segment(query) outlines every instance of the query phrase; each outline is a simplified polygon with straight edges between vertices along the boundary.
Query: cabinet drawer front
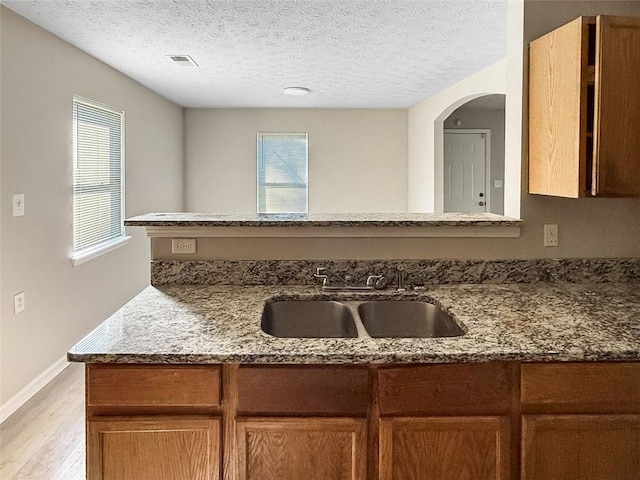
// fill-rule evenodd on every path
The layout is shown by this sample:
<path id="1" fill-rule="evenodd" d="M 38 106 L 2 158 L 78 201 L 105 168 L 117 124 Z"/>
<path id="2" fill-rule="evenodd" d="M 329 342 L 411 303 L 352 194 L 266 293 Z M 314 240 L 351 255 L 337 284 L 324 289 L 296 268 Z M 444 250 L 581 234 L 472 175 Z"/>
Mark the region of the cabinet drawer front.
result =
<path id="1" fill-rule="evenodd" d="M 523 409 L 530 412 L 547 411 L 574 413 L 640 412 L 640 363 L 609 364 L 605 363 L 586 364 L 582 363 L 571 363 L 569 364 L 523 364 L 521 368 L 522 383 L 521 396 Z"/>
<path id="2" fill-rule="evenodd" d="M 381 415 L 449 415 L 502 414 L 509 413 L 511 405 L 511 395 L 514 371 L 510 364 L 485 364 L 429 365 L 414 367 L 387 368 L 379 370 L 379 402 Z"/>
<path id="3" fill-rule="evenodd" d="M 148 408 L 167 407 L 201 407 L 218 408 L 220 404 L 220 366 L 201 366 L 105 365 L 89 364 L 87 368 L 87 407 L 144 407 Z"/>
<path id="4" fill-rule="evenodd" d="M 312 366 L 258 367 L 249 366 L 238 369 L 238 414 L 256 414 L 307 415 L 363 416 L 367 414 L 370 396 L 368 369 L 359 367 L 320 367 Z"/>

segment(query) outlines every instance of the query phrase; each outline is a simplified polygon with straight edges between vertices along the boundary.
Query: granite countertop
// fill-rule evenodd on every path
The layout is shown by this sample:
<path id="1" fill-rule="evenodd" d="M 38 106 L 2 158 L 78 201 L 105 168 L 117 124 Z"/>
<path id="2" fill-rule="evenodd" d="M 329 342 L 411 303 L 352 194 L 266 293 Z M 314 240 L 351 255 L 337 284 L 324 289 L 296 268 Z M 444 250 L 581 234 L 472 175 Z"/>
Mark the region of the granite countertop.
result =
<path id="1" fill-rule="evenodd" d="M 125 225 L 130 226 L 163 227 L 444 227 L 459 226 L 516 227 L 521 226 L 522 220 L 490 213 L 377 213 L 367 213 L 265 214 L 216 214 L 177 212 L 175 213 L 151 213 L 130 218 L 125 221 Z"/>
<path id="2" fill-rule="evenodd" d="M 523 284 L 445 285 L 430 287 L 425 292 L 400 294 L 393 291 L 329 294 L 320 292 L 318 287 L 300 286 L 175 286 L 148 287 L 71 349 L 68 360 L 80 362 L 147 363 L 306 363 L 310 364 L 415 363 L 443 363 L 517 360 L 524 361 L 640 361 L 640 283 L 609 283 L 604 284 Z M 412 299 L 433 300 L 447 310 L 467 332 L 461 337 L 426 339 L 331 338 L 317 339 L 278 338 L 267 335 L 260 328 L 261 313 L 266 300 L 302 298 L 349 300 L 374 297 L 397 299 L 399 295 Z"/>

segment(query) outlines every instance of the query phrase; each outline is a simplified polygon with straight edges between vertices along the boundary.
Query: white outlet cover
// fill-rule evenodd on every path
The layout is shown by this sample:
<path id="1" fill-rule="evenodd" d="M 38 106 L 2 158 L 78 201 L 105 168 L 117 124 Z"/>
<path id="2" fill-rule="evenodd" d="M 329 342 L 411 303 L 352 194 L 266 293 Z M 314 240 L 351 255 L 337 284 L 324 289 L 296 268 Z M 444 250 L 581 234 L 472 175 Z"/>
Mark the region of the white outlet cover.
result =
<path id="1" fill-rule="evenodd" d="M 172 239 L 172 253 L 177 254 L 196 254 L 196 239 L 192 238 L 188 239 L 183 238 L 179 239 Z"/>
<path id="2" fill-rule="evenodd" d="M 17 193 L 12 195 L 12 217 L 22 216 L 26 215 L 25 214 L 25 197 L 24 193 Z"/>
<path id="3" fill-rule="evenodd" d="M 558 246 L 559 242 L 558 233 L 558 224 L 544 224 L 544 247 L 553 247 Z"/>
<path id="4" fill-rule="evenodd" d="M 25 296 L 24 291 L 22 291 L 15 295 L 14 296 L 14 314 L 17 314 L 21 312 L 25 309 Z"/>

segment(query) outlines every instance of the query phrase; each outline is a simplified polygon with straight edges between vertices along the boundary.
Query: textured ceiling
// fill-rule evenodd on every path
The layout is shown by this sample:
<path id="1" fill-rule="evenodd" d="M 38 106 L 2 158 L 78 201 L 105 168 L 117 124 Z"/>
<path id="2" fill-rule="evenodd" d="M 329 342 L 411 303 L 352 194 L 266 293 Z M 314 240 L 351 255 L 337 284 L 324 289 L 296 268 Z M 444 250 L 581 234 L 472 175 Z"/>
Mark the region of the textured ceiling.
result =
<path id="1" fill-rule="evenodd" d="M 0 0 L 7 7 L 177 103 L 189 107 L 322 107 L 367 108 L 408 107 L 436 93 L 504 57 L 506 50 L 506 0 L 175 0 L 139 1 L 117 0 Z M 199 68 L 175 66 L 166 55 L 189 54 L 199 64 Z M 306 97 L 290 97 L 282 94 L 282 87 L 303 86 L 312 90 Z"/>

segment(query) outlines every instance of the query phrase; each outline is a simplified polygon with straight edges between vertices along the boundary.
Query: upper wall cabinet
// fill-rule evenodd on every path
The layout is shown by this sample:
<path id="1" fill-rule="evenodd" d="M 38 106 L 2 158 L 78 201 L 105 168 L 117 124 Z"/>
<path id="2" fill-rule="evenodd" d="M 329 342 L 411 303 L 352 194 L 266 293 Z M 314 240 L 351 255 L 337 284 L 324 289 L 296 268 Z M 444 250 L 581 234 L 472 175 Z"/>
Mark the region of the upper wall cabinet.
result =
<path id="1" fill-rule="evenodd" d="M 612 196 L 640 196 L 640 69 L 640 18 L 600 16 L 595 17 L 581 17 L 532 42 L 530 46 L 529 123 L 529 193 L 569 197 Z"/>

